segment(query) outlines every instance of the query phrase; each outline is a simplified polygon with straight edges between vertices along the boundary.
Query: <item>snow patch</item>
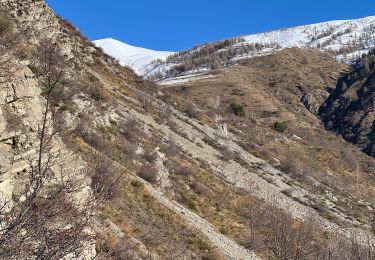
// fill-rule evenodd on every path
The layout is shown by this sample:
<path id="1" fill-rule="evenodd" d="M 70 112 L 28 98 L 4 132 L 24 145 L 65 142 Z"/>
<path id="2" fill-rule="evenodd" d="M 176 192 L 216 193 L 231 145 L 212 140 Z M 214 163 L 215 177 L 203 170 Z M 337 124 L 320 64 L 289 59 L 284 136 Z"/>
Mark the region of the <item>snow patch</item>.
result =
<path id="1" fill-rule="evenodd" d="M 119 63 L 123 66 L 128 66 L 132 68 L 138 75 L 144 75 L 147 71 L 146 66 L 152 62 L 159 59 L 164 60 L 170 55 L 174 52 L 162 51 L 156 51 L 139 47 L 132 46 L 117 40 L 110 38 L 105 39 L 97 40 L 93 42 L 96 46 L 102 48 L 104 52 L 113 57 L 119 60 Z"/>

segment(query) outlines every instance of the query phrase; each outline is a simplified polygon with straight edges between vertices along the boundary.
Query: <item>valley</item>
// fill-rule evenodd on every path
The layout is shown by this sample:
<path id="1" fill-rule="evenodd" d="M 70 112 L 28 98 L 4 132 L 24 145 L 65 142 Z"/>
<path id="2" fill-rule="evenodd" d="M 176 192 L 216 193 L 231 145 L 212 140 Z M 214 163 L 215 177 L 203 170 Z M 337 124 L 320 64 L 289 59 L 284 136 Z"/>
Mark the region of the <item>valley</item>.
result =
<path id="1" fill-rule="evenodd" d="M 375 20 L 371 17 L 356 20 L 328 22 L 209 43 L 182 52 L 158 52 L 131 46 L 112 39 L 91 42 L 73 24 L 59 16 L 42 0 L 2 0 L 0 20 L 0 98 L 0 259 L 196 259 L 214 260 L 229 259 L 375 259 L 374 219 L 375 163 L 373 156 L 373 73 L 375 66 L 372 48 L 374 44 L 372 36 Z"/>

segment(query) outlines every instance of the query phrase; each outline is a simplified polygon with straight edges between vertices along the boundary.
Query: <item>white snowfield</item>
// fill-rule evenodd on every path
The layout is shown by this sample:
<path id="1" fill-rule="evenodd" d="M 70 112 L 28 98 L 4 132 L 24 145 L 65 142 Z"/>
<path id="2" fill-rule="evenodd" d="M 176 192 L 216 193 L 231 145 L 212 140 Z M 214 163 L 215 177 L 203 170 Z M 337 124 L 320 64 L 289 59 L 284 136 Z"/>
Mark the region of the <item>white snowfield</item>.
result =
<path id="1" fill-rule="evenodd" d="M 237 45 L 250 44 L 276 44 L 280 47 L 268 48 L 257 51 L 244 54 L 241 56 L 236 56 L 231 60 L 234 62 L 241 59 L 268 55 L 280 50 L 293 47 L 306 48 L 314 48 L 331 51 L 335 52 L 337 60 L 345 62 L 349 62 L 367 52 L 371 49 L 375 47 L 375 16 L 372 16 L 359 19 L 332 21 L 278 30 L 251 35 L 240 36 L 245 40 Z M 94 42 L 97 46 L 102 47 L 105 52 L 110 55 L 119 60 L 122 65 L 127 65 L 131 67 L 140 75 L 147 77 L 157 74 L 161 74 L 168 78 L 168 72 L 170 68 L 179 64 L 173 63 L 167 63 L 165 58 L 174 53 L 171 52 L 160 52 L 131 46 L 113 39 L 98 40 Z M 199 74 L 209 69 L 202 67 L 193 71 L 189 71 L 179 76 Z M 162 62 L 152 62 L 158 59 Z"/>
<path id="2" fill-rule="evenodd" d="M 124 66 L 128 66 L 132 68 L 138 75 L 143 75 L 147 72 L 146 65 L 150 64 L 151 62 L 159 59 L 164 60 L 170 55 L 174 52 L 162 51 L 156 51 L 143 48 L 139 47 L 132 46 L 117 40 L 110 38 L 105 39 L 93 41 L 97 47 L 101 47 L 105 53 L 119 60 L 119 63 Z"/>
<path id="3" fill-rule="evenodd" d="M 247 43 L 276 43 L 280 45 L 282 49 L 294 47 L 305 48 L 318 48 L 324 50 L 340 51 L 340 48 L 353 46 L 353 51 L 345 55 L 338 55 L 337 59 L 346 61 L 356 57 L 374 47 L 375 47 L 375 16 L 365 17 L 365 18 L 349 20 L 342 20 L 332 21 L 296 27 L 284 29 L 252 35 L 247 35 L 243 37 Z M 361 45 L 355 47 L 356 44 Z"/>

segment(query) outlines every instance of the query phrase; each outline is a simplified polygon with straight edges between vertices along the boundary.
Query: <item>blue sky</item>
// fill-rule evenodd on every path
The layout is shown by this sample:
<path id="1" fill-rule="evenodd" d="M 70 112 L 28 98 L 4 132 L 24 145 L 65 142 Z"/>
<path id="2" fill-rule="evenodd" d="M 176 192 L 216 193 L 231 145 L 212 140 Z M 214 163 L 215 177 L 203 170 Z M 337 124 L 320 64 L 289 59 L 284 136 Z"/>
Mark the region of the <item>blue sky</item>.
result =
<path id="1" fill-rule="evenodd" d="M 239 35 L 248 34 L 299 25 L 338 19 L 347 19 L 358 18 L 375 14 L 375 0 L 352 1 L 340 0 L 316 0 L 312 1 L 294 0 L 188 0 L 101 0 L 94 1 L 90 0 L 45 0 L 59 15 L 69 20 L 79 28 L 89 39 L 93 40 L 110 37 L 117 39 L 132 45 L 158 50 L 168 50 L 175 51 L 189 48 L 196 44 L 217 40 Z"/>

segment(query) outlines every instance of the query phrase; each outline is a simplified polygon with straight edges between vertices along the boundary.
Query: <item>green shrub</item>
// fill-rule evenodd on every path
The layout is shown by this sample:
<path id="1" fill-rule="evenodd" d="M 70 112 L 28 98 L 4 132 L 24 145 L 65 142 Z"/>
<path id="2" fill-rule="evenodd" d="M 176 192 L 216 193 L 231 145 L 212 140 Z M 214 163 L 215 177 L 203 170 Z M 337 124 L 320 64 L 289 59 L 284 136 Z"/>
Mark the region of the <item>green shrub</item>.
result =
<path id="1" fill-rule="evenodd" d="M 105 100 L 102 90 L 97 86 L 95 86 L 90 88 L 90 93 L 91 97 L 92 97 L 97 101 L 104 101 L 104 98 Z"/>
<path id="2" fill-rule="evenodd" d="M 138 173 L 138 176 L 150 183 L 153 184 L 155 184 L 157 181 L 157 174 L 158 172 L 155 166 L 151 165 L 146 165 L 142 166 Z"/>
<path id="3" fill-rule="evenodd" d="M 207 251 L 211 250 L 212 248 L 210 244 L 202 239 L 198 237 L 192 237 L 188 239 L 188 243 L 190 244 L 194 244 L 197 245 L 200 250 Z"/>
<path id="4" fill-rule="evenodd" d="M 29 64 L 28 66 L 31 71 L 36 75 L 39 75 L 41 72 L 40 68 L 37 66 L 33 64 Z"/>
<path id="5" fill-rule="evenodd" d="M 251 118 L 251 122 L 254 126 L 255 125 L 257 124 L 257 120 L 255 118 Z"/>
<path id="6" fill-rule="evenodd" d="M 0 15 L 0 35 L 3 35 L 12 31 L 13 27 L 11 23 L 7 18 L 2 15 Z"/>
<path id="7" fill-rule="evenodd" d="M 138 189 L 143 187 L 144 186 L 142 182 L 138 180 L 132 180 L 131 183 L 132 186 Z"/>
<path id="8" fill-rule="evenodd" d="M 19 59 L 24 59 L 22 60 L 30 59 L 34 58 L 36 56 L 36 52 L 35 49 L 29 46 L 23 45 L 25 46 L 20 46 L 15 54 Z M 30 65 L 29 66 L 30 68 Z"/>
<path id="9" fill-rule="evenodd" d="M 272 129 L 274 129 L 276 131 L 281 132 L 279 133 L 285 132 L 286 128 L 287 130 L 287 125 L 286 127 L 285 123 L 281 122 L 278 122 L 278 121 L 274 123 L 272 127 Z"/>
<path id="10" fill-rule="evenodd" d="M 231 103 L 229 107 L 232 112 L 237 116 L 241 116 L 241 117 L 245 116 L 245 112 L 244 107 L 242 104 L 238 104 L 233 102 L 234 103 Z"/>
<path id="11" fill-rule="evenodd" d="M 189 200 L 187 203 L 187 205 L 190 210 L 197 211 L 197 207 L 196 203 L 192 200 Z"/>

